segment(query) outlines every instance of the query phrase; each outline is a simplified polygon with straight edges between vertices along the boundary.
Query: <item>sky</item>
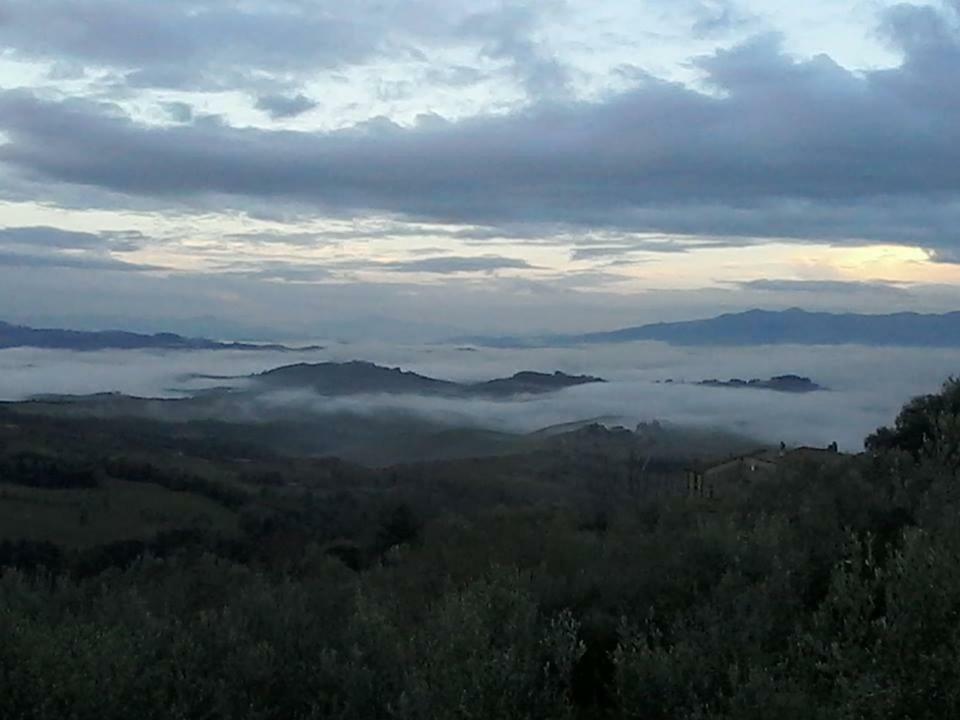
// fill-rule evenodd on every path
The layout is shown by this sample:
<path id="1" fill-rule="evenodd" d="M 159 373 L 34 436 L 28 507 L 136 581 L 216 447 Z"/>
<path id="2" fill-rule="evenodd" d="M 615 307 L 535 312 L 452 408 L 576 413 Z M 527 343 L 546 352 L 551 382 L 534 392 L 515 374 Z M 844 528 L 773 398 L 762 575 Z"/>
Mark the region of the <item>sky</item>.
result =
<path id="1" fill-rule="evenodd" d="M 956 311 L 960 301 L 960 1 L 598 0 L 3 0 L 0 4 L 0 319 L 39 325 L 174 331 L 223 337 L 429 339 L 471 333 L 596 330 L 756 307 L 880 311 Z"/>

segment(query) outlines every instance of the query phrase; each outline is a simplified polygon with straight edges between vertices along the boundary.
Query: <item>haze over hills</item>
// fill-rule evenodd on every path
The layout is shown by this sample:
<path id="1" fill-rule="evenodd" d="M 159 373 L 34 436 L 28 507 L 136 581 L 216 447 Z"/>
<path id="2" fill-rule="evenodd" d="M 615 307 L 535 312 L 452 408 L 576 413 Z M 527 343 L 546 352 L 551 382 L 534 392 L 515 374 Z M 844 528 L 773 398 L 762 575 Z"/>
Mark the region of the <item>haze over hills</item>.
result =
<path id="1" fill-rule="evenodd" d="M 685 346 L 747 346 L 781 344 L 818 345 L 854 344 L 872 346 L 931 347 L 960 347 L 960 311 L 941 314 L 922 314 L 911 312 L 887 314 L 872 314 L 809 312 L 797 307 L 782 311 L 772 311 L 756 309 L 699 320 L 655 323 L 609 331 L 535 337 L 470 338 L 470 342 L 490 347 L 542 347 L 644 341 L 656 341 Z"/>
<path id="2" fill-rule="evenodd" d="M 173 333 L 146 334 L 117 330 L 95 331 L 84 331 L 54 328 L 35 328 L 7 323 L 0 320 L 0 349 L 24 347 L 89 351 L 113 349 L 164 349 L 187 350 L 265 350 L 280 351 L 321 349 L 317 346 L 302 348 L 291 348 L 283 345 L 217 341 L 204 338 L 189 338 Z"/>
<path id="3" fill-rule="evenodd" d="M 230 441 L 245 447 L 265 445 L 289 455 L 335 456 L 373 465 L 447 458 L 491 456 L 515 452 L 529 444 L 525 433 L 502 431 L 463 419 L 430 417 L 404 405 L 367 411 L 362 407 L 329 407 L 334 399 L 365 395 L 402 395 L 406 398 L 418 397 L 507 400 L 525 395 L 550 393 L 570 386 L 606 382 L 597 377 L 523 371 L 510 377 L 475 383 L 459 383 L 431 378 L 413 372 L 357 361 L 342 363 L 292 364 L 254 375 L 219 378 L 244 381 L 238 386 L 207 389 L 180 399 L 143 398 L 116 393 L 100 393 L 82 396 L 46 395 L 22 403 L 0 404 L 28 413 L 58 417 L 171 423 L 184 426 L 187 433 L 222 442 Z M 292 397 L 279 399 L 277 391 L 291 391 Z"/>

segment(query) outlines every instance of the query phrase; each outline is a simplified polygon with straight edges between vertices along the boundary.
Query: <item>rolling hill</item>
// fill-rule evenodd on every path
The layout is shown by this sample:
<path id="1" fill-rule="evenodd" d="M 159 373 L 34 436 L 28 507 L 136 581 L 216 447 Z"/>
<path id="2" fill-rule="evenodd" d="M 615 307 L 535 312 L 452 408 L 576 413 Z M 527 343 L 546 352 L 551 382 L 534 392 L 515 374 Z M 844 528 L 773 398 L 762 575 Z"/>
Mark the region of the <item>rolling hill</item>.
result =
<path id="1" fill-rule="evenodd" d="M 563 372 L 545 373 L 526 371 L 519 372 L 510 377 L 475 383 L 458 383 L 429 377 L 397 368 L 390 368 L 363 361 L 353 361 L 344 363 L 303 363 L 285 366 L 251 376 L 254 387 L 304 388 L 325 396 L 341 396 L 359 394 L 401 394 L 492 397 L 508 397 L 517 395 L 547 393 L 578 385 L 606 382 L 602 378 L 586 375 L 569 375 Z"/>

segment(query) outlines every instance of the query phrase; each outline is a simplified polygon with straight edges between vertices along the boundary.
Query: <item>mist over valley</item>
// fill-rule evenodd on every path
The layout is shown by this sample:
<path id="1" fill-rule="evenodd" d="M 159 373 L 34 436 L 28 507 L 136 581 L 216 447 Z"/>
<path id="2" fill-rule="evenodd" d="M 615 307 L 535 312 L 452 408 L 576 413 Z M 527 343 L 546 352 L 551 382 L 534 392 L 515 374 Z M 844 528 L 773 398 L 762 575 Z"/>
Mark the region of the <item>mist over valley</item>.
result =
<path id="1" fill-rule="evenodd" d="M 139 350 L 79 352 L 23 348 L 0 351 L 0 398 L 11 402 L 36 396 L 116 393 L 146 398 L 208 397 L 190 415 L 233 421 L 273 420 L 287 413 L 303 416 L 415 417 L 440 426 L 475 428 L 511 433 L 532 433 L 547 427 L 602 418 L 604 423 L 631 426 L 654 419 L 684 427 L 709 428 L 739 433 L 763 442 L 822 446 L 835 441 L 847 450 L 858 451 L 865 436 L 883 423 L 910 397 L 935 390 L 960 364 L 960 351 L 856 346 L 783 346 L 704 349 L 650 342 L 566 348 L 470 349 L 457 345 L 329 344 L 322 350 L 291 352 L 217 350 L 184 352 Z M 258 376 L 299 363 L 349 363 L 358 359 L 448 383 L 480 384 L 524 371 L 596 376 L 607 382 L 563 386 L 532 394 L 529 387 L 509 385 L 499 394 L 437 392 L 428 386 L 358 387 L 353 391 L 330 393 L 304 381 L 256 383 Z M 784 393 L 762 388 L 738 393 L 723 385 L 733 378 L 768 378 L 790 373 L 806 377 L 827 390 L 813 393 Z M 228 394 L 215 404 L 208 394 L 216 388 L 248 392 Z M 697 383 L 716 378 L 723 384 L 713 387 Z"/>

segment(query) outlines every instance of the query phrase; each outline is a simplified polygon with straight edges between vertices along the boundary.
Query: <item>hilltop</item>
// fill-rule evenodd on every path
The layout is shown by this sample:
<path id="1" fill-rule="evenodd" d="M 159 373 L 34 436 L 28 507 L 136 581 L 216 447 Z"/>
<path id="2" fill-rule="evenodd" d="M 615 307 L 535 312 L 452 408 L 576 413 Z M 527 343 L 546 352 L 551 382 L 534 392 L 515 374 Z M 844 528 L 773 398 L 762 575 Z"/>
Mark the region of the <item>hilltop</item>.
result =
<path id="1" fill-rule="evenodd" d="M 549 373 L 522 371 L 508 377 L 473 383 L 461 383 L 433 378 L 398 368 L 390 368 L 363 361 L 353 361 L 344 363 L 301 363 L 281 367 L 249 377 L 256 386 L 305 388 L 322 395 L 335 396 L 371 393 L 501 397 L 552 392 L 579 385 L 606 382 L 602 378 L 586 375 L 569 375 L 560 371 Z"/>

